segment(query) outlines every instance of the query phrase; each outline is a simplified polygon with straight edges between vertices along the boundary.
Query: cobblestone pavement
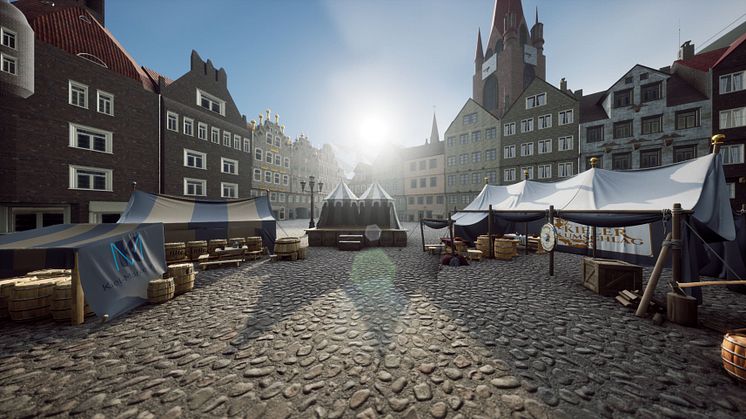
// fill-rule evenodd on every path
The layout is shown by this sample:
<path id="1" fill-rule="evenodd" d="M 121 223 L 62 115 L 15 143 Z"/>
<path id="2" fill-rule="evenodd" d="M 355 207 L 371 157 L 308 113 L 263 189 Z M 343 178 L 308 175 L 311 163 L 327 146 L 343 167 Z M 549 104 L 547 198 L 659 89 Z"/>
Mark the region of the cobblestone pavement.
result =
<path id="1" fill-rule="evenodd" d="M 313 247 L 305 261 L 245 264 L 239 269 L 216 270 L 198 274 L 196 289 L 162 305 L 141 307 L 125 317 L 103 325 L 91 320 L 79 328 L 48 323 L 0 323 L 0 417 L 72 415 L 121 418 L 231 416 L 279 418 L 286 417 L 436 417 L 644 417 L 731 418 L 746 415 L 746 386 L 735 383 L 721 369 L 718 346 L 722 335 L 712 332 L 641 320 L 609 298 L 599 297 L 579 285 L 579 256 L 557 254 L 557 276 L 548 278 L 546 256 L 522 256 L 510 262 L 487 261 L 464 267 L 439 269 L 436 258 L 420 252 L 418 231 L 410 239 L 408 247 L 346 252 Z M 744 306 L 744 296 L 721 290 L 716 302 Z M 289 234 L 297 234 L 301 221 L 282 223 Z"/>

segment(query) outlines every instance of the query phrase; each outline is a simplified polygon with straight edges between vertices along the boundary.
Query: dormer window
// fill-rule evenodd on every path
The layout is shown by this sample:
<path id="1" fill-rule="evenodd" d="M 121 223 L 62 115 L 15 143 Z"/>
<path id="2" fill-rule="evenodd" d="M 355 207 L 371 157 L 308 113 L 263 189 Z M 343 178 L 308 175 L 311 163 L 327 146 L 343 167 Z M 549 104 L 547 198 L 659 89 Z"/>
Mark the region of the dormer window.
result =
<path id="1" fill-rule="evenodd" d="M 225 114 L 225 101 L 218 99 L 218 98 L 198 89 L 197 90 L 197 104 L 202 107 L 206 109 L 224 116 Z"/>
<path id="2" fill-rule="evenodd" d="M 3 46 L 13 49 L 16 49 L 16 33 L 8 29 L 3 27 L 4 28 L 0 28 L 1 36 L 1 42 Z"/>

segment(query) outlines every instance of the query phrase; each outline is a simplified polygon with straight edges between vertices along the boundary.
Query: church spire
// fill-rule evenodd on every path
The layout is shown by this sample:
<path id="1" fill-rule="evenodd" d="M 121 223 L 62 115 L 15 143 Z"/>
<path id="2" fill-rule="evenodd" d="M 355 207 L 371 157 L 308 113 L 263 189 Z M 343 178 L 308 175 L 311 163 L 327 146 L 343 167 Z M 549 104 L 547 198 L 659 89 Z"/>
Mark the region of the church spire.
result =
<path id="1" fill-rule="evenodd" d="M 433 116 L 431 132 L 430 137 L 430 144 L 436 144 L 440 141 L 439 136 L 438 130 L 435 113 L 434 112 Z"/>
<path id="2" fill-rule="evenodd" d="M 539 23 L 538 18 L 538 6 L 537 4 L 535 11 L 535 24 L 538 24 Z"/>
<path id="3" fill-rule="evenodd" d="M 484 55 L 483 50 L 481 38 L 481 29 L 482 28 L 478 29 L 478 37 L 477 41 L 476 54 L 475 61 L 480 61 L 480 62 L 484 59 Z"/>

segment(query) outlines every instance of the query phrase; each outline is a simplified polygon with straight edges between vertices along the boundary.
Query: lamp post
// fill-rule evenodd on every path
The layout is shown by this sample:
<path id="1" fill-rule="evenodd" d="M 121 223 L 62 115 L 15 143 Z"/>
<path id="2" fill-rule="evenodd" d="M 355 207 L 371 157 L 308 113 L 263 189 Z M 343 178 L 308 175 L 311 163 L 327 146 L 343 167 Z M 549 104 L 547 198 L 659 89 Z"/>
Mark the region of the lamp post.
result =
<path id="1" fill-rule="evenodd" d="M 308 183 L 310 191 L 311 197 L 311 202 L 309 228 L 315 228 L 314 217 L 314 196 L 315 188 L 316 184 L 314 176 L 309 176 L 309 180 Z M 302 192 L 305 192 L 306 182 L 302 180 L 300 181 Z M 323 182 L 318 182 L 318 192 L 321 193 L 323 189 Z"/>

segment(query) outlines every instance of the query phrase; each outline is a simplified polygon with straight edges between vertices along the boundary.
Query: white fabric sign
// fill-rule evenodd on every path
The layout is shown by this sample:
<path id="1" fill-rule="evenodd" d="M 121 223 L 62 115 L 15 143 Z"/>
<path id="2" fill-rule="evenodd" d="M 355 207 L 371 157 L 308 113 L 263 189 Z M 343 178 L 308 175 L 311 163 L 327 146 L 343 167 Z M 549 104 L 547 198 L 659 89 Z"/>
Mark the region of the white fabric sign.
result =
<path id="1" fill-rule="evenodd" d="M 651 244 L 651 229 L 650 224 L 626 227 L 597 227 L 596 236 L 598 250 L 637 255 L 642 256 L 653 256 Z M 554 223 L 558 233 L 557 240 L 557 245 L 583 249 L 592 249 L 591 227 L 556 218 Z"/>

